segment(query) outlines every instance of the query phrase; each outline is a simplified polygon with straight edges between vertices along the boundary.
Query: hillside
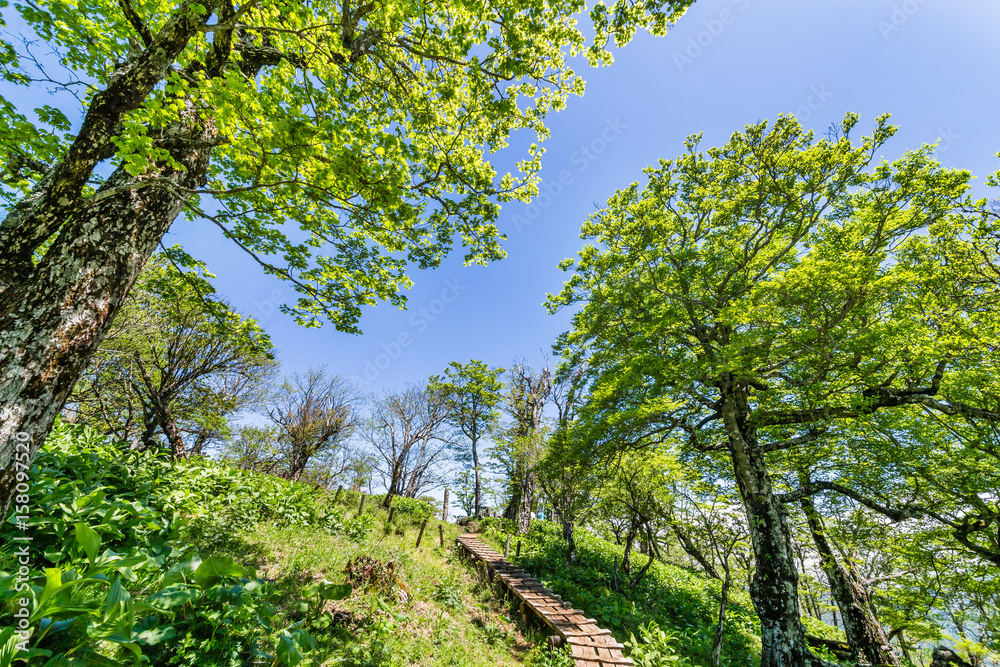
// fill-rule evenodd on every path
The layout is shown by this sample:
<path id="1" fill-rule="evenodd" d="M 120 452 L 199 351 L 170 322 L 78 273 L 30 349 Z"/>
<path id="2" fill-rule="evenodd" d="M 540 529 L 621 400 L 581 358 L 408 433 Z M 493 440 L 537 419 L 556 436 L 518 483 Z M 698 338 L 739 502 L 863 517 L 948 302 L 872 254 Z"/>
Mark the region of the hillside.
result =
<path id="1" fill-rule="evenodd" d="M 31 640 L 31 664 L 68 665 L 152 664 L 198 666 L 328 664 L 353 666 L 448 665 L 460 666 L 542 664 L 547 659 L 535 647 L 543 637 L 514 623 L 502 602 L 455 558 L 452 547 L 458 527 L 444 523 L 442 549 L 436 521 L 430 522 L 418 549 L 415 544 L 421 522 L 434 510 L 424 502 L 398 498 L 392 522 L 371 496 L 358 516 L 358 493 L 344 493 L 339 501 L 306 485 L 245 471 L 200 458 L 174 462 L 150 453 L 130 452 L 88 430 L 62 425 L 54 432 L 32 471 L 30 534 L 30 591 L 35 602 L 29 623 L 40 622 L 41 632 Z M 0 589 L 6 609 L 12 609 L 17 592 L 14 522 L 1 528 Z M 0 633 L 0 665 L 10 665 L 17 638 L 10 626 Z"/>

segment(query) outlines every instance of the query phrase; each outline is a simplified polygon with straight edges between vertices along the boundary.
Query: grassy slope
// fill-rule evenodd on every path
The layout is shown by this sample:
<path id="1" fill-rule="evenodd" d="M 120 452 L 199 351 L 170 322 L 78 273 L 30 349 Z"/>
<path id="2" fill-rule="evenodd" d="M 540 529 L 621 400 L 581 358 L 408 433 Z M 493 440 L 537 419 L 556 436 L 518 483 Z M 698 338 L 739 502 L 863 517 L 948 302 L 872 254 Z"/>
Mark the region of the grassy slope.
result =
<path id="1" fill-rule="evenodd" d="M 413 501 L 401 502 L 391 526 L 386 512 L 370 499 L 362 516 L 357 516 L 358 495 L 345 493 L 340 503 L 305 485 L 251 473 L 201 459 L 177 463 L 124 451 L 90 432 L 59 427 L 33 470 L 33 571 L 56 567 L 67 577 L 93 574 L 77 525 L 88 525 L 100 541 L 98 561 L 111 559 L 88 584 L 73 587 L 47 604 L 66 624 L 35 645 L 42 650 L 82 657 L 65 664 L 92 664 L 101 655 L 126 665 L 134 661 L 121 636 L 137 644 L 150 665 L 296 665 L 280 647 L 297 628 L 307 627 L 317 644 L 298 664 L 376 667 L 555 664 L 533 647 L 544 637 L 539 630 L 520 628 L 507 604 L 458 561 L 452 544 L 459 528 L 445 523 L 445 547 L 440 546 L 436 521 L 431 521 L 420 548 L 414 547 L 421 515 L 430 509 Z M 610 590 L 611 570 L 622 548 L 579 531 L 579 565 L 567 568 L 558 527 L 537 521 L 524 541 L 519 563 L 625 641 L 653 620 L 667 633 L 660 636 L 665 653 L 679 658 L 671 664 L 706 665 L 718 600 L 718 582 L 658 561 L 629 599 Z M 736 591 L 731 608 L 722 665 L 751 665 L 758 661 L 759 642 L 756 621 L 745 592 Z M 347 599 L 323 602 L 314 590 L 317 581 L 344 582 L 347 563 L 362 556 L 393 564 L 393 574 L 376 587 L 357 584 Z M 196 576 L 195 565 L 214 556 L 230 556 L 236 570 L 202 581 Z M 16 597 L 2 571 L 16 569 L 9 544 L 0 549 L 0 599 L 10 612 Z M 106 601 L 117 579 L 132 597 L 118 616 L 108 616 Z M 500 551 L 504 537 L 493 519 L 482 536 Z M 109 628 L 118 633 L 119 643 L 90 640 Z M 33 581 L 36 599 L 43 589 L 45 576 Z M 134 560 L 132 567 L 118 567 L 115 558 Z M 0 539 L 14 530 L 9 523 L 0 530 Z"/>
<path id="2" fill-rule="evenodd" d="M 202 459 L 178 462 L 128 451 L 88 430 L 59 426 L 31 470 L 31 559 L 33 608 L 38 608 L 31 645 L 38 653 L 31 663 L 45 664 L 47 656 L 61 656 L 61 666 L 138 664 L 157 665 L 235 666 L 240 665 L 342 665 L 346 667 L 459 666 L 543 664 L 533 647 L 543 636 L 517 628 L 503 601 L 455 562 L 452 544 L 458 528 L 445 524 L 445 548 L 439 545 L 437 523 L 432 521 L 419 549 L 414 546 L 419 523 L 429 505 L 402 501 L 391 526 L 386 527 L 388 515 L 370 499 L 361 518 L 357 516 L 357 495 L 345 494 L 342 504 L 308 486 L 244 471 Z M 362 555 L 394 564 L 393 575 L 380 588 L 358 583 L 346 599 L 324 602 L 314 589 L 316 581 L 344 582 L 346 562 Z M 6 622 L 20 599 L 13 576 L 18 566 L 10 537 L 20 534 L 12 518 L 0 528 L 0 609 Z M 13 650 L 12 627 L 0 625 L 0 664 L 6 665 Z M 53 578 L 77 582 L 50 596 Z M 60 620 L 40 634 L 38 618 Z M 313 643 L 300 629 L 307 628 L 317 646 L 299 655 Z"/>
<path id="3" fill-rule="evenodd" d="M 258 574 L 277 581 L 285 604 L 292 605 L 304 584 L 313 579 L 343 580 L 346 562 L 363 555 L 396 564 L 400 585 L 393 593 L 373 594 L 357 591 L 345 600 L 327 603 L 327 609 L 340 619 L 350 616 L 353 620 L 326 631 L 313 631 L 320 645 L 312 659 L 319 663 L 328 664 L 355 653 L 360 664 L 479 667 L 522 664 L 543 637 L 515 623 L 507 605 L 475 577 L 474 573 L 456 560 L 454 539 L 458 532 L 456 525 L 444 524 L 445 547 L 441 548 L 436 521 L 429 523 L 419 549 L 415 545 L 420 525 L 415 521 L 394 521 L 390 531 L 385 530 L 387 515 L 382 509 L 367 508 L 366 515 L 375 519 L 370 533 L 359 542 L 342 535 L 260 523 L 247 533 L 244 561 L 258 568 Z"/>
<path id="4" fill-rule="evenodd" d="M 522 538 L 521 558 L 516 562 L 612 632 L 619 642 L 643 637 L 641 630 L 652 621 L 665 633 L 657 642 L 663 654 L 673 656 L 678 665 L 708 665 L 720 597 L 720 583 L 696 572 L 658 561 L 653 564 L 634 592 L 628 596 L 612 591 L 613 564 L 622 560 L 623 548 L 580 530 L 577 535 L 577 565 L 570 567 L 565 562 L 565 546 L 558 525 L 543 521 L 535 521 L 528 535 Z M 734 590 L 727 613 L 728 617 L 721 664 L 742 667 L 759 663 L 759 627 L 748 596 L 744 591 Z M 488 520 L 483 538 L 496 548 L 502 548 L 505 535 L 496 520 Z M 638 569 L 647 562 L 645 555 L 633 554 L 633 565 Z M 516 541 L 512 541 L 512 561 Z"/>

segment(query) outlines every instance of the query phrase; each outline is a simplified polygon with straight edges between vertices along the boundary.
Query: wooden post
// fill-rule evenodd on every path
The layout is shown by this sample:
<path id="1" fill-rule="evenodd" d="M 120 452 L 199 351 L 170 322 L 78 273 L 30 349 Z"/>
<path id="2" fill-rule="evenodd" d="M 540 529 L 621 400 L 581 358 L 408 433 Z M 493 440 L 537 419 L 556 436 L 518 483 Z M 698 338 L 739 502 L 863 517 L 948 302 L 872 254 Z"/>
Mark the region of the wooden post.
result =
<path id="1" fill-rule="evenodd" d="M 438 525 L 439 531 L 440 545 L 442 548 L 446 545 L 444 543 L 443 530 L 443 524 L 439 523 L 439 527 Z"/>
<path id="2" fill-rule="evenodd" d="M 335 494 L 334 502 L 339 502 L 340 497 L 343 490 L 343 486 L 339 484 L 337 490 Z"/>
<path id="3" fill-rule="evenodd" d="M 516 546 L 516 551 L 515 560 L 519 559 L 522 545 L 521 540 L 519 539 Z"/>
<path id="4" fill-rule="evenodd" d="M 449 489 L 445 486 L 444 493 L 443 505 L 442 514 L 442 522 L 448 522 L 449 498 Z"/>
<path id="5" fill-rule="evenodd" d="M 421 525 L 420 529 L 416 543 L 416 548 L 419 548 L 428 520 L 426 518 Z"/>
<path id="6" fill-rule="evenodd" d="M 509 554 L 509 550 L 511 538 L 511 534 L 507 534 L 504 550 L 504 557 L 507 558 Z"/>
<path id="7" fill-rule="evenodd" d="M 524 602 L 521 602 L 519 608 L 522 619 L 522 622 L 525 627 L 527 627 L 529 618 L 528 607 Z"/>
<path id="8" fill-rule="evenodd" d="M 362 493 L 358 512 L 358 516 L 360 517 L 363 511 L 365 503 L 366 497 L 366 495 Z"/>

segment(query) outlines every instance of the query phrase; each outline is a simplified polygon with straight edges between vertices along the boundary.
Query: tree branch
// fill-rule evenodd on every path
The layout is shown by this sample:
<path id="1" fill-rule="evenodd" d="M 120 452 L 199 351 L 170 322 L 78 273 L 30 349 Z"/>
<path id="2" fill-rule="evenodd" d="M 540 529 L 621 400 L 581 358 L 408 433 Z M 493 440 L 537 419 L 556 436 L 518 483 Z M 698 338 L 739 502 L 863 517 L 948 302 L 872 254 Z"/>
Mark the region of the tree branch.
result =
<path id="1" fill-rule="evenodd" d="M 835 482 L 813 481 L 792 492 L 783 494 L 777 494 L 776 498 L 779 502 L 786 503 L 795 502 L 801 499 L 823 491 L 833 491 L 853 499 L 872 510 L 887 517 L 894 522 L 898 522 L 922 516 L 926 513 L 923 507 L 912 505 L 907 505 L 899 509 L 891 508 L 880 504 L 874 500 L 865 496 L 854 490 Z"/>
<path id="2" fill-rule="evenodd" d="M 149 48 L 153 41 L 153 37 L 148 27 L 132 6 L 130 0 L 119 0 L 119 5 L 128 21 L 140 36 L 144 47 Z"/>
<path id="3" fill-rule="evenodd" d="M 759 450 L 765 453 L 790 448 L 811 442 L 816 440 L 824 434 L 826 430 L 825 428 L 811 428 L 806 434 L 781 441 L 766 444 L 759 446 Z"/>

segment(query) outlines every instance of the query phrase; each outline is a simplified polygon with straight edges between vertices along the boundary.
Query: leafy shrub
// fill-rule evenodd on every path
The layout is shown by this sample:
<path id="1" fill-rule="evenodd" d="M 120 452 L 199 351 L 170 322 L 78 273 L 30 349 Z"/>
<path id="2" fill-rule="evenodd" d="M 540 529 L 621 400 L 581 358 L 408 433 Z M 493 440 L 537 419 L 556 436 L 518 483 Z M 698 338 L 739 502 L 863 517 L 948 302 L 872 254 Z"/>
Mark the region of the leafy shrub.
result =
<path id="1" fill-rule="evenodd" d="M 634 634 L 630 634 L 629 640 L 624 643 L 630 650 L 629 655 L 636 667 L 683 667 L 691 664 L 678 654 L 678 637 L 674 634 L 661 629 L 653 620 L 646 625 L 639 628 L 641 640 L 637 640 Z"/>
<path id="2" fill-rule="evenodd" d="M 0 570 L 0 597 L 5 619 L 25 592 L 32 598 L 29 642 L 34 658 L 49 657 L 52 665 L 107 665 L 125 663 L 160 665 L 196 664 L 210 666 L 249 664 L 262 659 L 290 666 L 311 644 L 306 632 L 293 628 L 281 630 L 274 627 L 273 586 L 225 555 L 203 554 L 185 538 L 212 525 L 204 523 L 214 514 L 230 521 L 268 517 L 275 520 L 327 525 L 327 516 L 312 490 L 288 482 L 212 464 L 204 459 L 172 462 L 149 452 L 133 452 L 85 428 L 58 425 L 31 468 L 30 571 L 41 573 L 31 578 L 27 591 L 19 591 L 15 576 Z M 12 517 L 0 527 L 0 542 L 11 546 L 16 520 Z M 0 568 L 13 570 L 15 562 L 8 545 L 0 556 Z M 12 639 L 7 628 L 0 628 L 0 638 Z"/>
<path id="3" fill-rule="evenodd" d="M 451 609 L 458 609 L 462 607 L 464 603 L 461 588 L 458 580 L 454 579 L 437 583 L 433 595 L 433 599 L 444 607 Z"/>
<path id="4" fill-rule="evenodd" d="M 368 536 L 375 521 L 374 516 L 369 514 L 363 514 L 349 519 L 343 524 L 342 531 L 344 535 L 354 542 L 361 542 Z"/>
<path id="5" fill-rule="evenodd" d="M 434 516 L 437 509 L 426 500 L 403 497 L 397 495 L 392 498 L 392 505 L 395 509 L 395 515 L 402 517 L 411 517 L 417 521 L 421 522 Z"/>

